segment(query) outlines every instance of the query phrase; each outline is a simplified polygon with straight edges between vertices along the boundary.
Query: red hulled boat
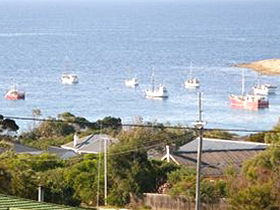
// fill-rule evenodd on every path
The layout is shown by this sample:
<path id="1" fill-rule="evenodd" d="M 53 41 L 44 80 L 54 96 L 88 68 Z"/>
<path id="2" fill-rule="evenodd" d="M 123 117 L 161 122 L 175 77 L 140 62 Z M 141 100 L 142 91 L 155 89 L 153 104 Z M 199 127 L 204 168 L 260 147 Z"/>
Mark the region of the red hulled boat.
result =
<path id="1" fill-rule="evenodd" d="M 252 110 L 256 110 L 269 107 L 269 102 L 266 97 L 262 96 L 254 95 L 230 95 L 229 98 L 231 107 L 235 108 L 248 109 Z"/>
<path id="2" fill-rule="evenodd" d="M 240 95 L 233 95 L 233 94 L 229 96 L 230 104 L 232 108 L 238 108 L 243 109 L 256 110 L 269 107 L 269 102 L 267 98 L 267 97 L 259 95 L 245 94 L 244 95 L 245 91 L 244 71 L 242 73 L 242 94 Z"/>
<path id="3" fill-rule="evenodd" d="M 16 87 L 17 86 L 13 86 L 10 90 L 9 89 L 5 95 L 5 98 L 8 100 L 24 100 L 25 98 L 25 93 L 23 91 L 19 91 Z"/>

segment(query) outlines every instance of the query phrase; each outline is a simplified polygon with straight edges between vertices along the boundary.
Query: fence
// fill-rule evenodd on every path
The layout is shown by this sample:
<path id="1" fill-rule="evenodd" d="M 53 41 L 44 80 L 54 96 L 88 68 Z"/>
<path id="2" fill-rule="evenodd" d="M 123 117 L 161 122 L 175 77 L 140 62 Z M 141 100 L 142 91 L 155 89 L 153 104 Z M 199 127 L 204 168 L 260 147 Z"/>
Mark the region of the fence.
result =
<path id="1" fill-rule="evenodd" d="M 195 209 L 195 203 L 192 201 L 181 196 L 175 198 L 165 194 L 159 194 L 146 193 L 144 196 L 143 201 L 145 206 L 149 206 L 150 207 L 154 210 L 191 210 Z M 226 203 L 222 198 L 219 203 L 212 204 L 208 204 L 202 203 L 202 210 L 222 210 L 227 209 L 228 205 Z"/>

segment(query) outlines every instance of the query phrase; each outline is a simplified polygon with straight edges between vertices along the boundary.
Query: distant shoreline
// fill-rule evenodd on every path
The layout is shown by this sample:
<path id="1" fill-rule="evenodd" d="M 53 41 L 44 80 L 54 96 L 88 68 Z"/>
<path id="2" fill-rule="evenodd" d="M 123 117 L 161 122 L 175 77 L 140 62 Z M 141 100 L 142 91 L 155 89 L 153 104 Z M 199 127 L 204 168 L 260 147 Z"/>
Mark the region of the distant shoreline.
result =
<path id="1" fill-rule="evenodd" d="M 262 74 L 270 75 L 274 75 L 276 76 L 280 75 L 280 59 L 268 59 L 264 60 L 256 61 L 250 63 L 246 63 L 236 64 L 233 66 L 243 68 L 248 68 L 258 72 Z"/>

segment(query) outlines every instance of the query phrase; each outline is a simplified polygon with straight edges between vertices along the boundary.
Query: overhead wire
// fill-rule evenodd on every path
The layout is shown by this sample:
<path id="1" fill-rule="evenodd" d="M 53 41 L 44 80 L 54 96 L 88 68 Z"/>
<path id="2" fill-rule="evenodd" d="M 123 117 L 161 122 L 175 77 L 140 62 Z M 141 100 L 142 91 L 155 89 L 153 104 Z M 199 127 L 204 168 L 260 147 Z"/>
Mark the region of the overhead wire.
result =
<path id="1" fill-rule="evenodd" d="M 177 129 L 186 130 L 195 129 L 194 127 L 188 126 L 175 125 L 175 126 L 168 125 L 164 125 L 164 123 L 160 123 L 154 124 L 150 123 L 144 124 L 126 123 L 116 124 L 111 124 L 105 123 L 103 124 L 109 127 L 111 126 L 120 127 L 131 127 L 156 128 Z M 71 123 L 83 125 L 97 125 L 97 122 L 87 122 L 71 120 L 65 120 L 53 118 L 39 118 L 29 117 L 15 116 L 3 115 L 4 119 L 5 118 L 16 120 L 31 121 L 52 122 Z M 279 133 L 280 131 L 269 130 L 253 129 L 249 129 L 229 128 L 204 128 L 205 131 L 218 130 L 220 131 L 237 132 L 251 133 L 266 132 Z"/>

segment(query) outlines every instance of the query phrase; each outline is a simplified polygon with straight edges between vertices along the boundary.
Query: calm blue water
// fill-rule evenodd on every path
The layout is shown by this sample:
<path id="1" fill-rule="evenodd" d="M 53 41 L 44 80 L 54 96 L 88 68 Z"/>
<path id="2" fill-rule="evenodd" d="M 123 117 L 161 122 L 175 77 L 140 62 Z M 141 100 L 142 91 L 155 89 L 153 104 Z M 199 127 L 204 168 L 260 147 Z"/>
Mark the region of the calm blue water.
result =
<path id="1" fill-rule="evenodd" d="M 6 115 L 31 116 L 33 108 L 41 108 L 44 117 L 53 116 L 66 111 L 94 120 L 110 115 L 122 118 L 124 122 L 129 122 L 136 116 L 141 116 L 146 120 L 184 124 L 188 125 L 197 118 L 197 92 L 184 89 L 183 82 L 187 77 L 188 70 L 191 60 L 193 64 L 193 72 L 202 82 L 204 118 L 208 123 L 208 127 L 260 129 L 270 129 L 278 120 L 280 109 L 280 88 L 277 95 L 270 98 L 270 108 L 256 112 L 230 109 L 227 96 L 231 93 L 240 93 L 241 70 L 230 66 L 231 64 L 269 58 L 279 58 L 280 34 L 280 2 L 239 2 L 213 3 L 200 1 L 196 3 L 175 1 L 171 2 L 104 3 L 49 1 L 38 3 L 27 1 L 12 2 L 0 1 L 0 95 L 4 96 L 5 91 L 14 83 L 26 91 L 26 101 L 7 101 L 0 96 L 0 113 Z M 165 101 L 151 100 L 144 98 L 144 90 L 149 87 L 152 69 L 154 69 L 157 83 L 165 83 L 171 96 Z M 71 71 L 79 76 L 80 84 L 71 86 L 63 86 L 59 80 L 64 70 L 65 56 L 69 57 Z M 124 87 L 124 79 L 135 74 L 140 80 L 140 86 L 134 90 Z M 246 84 L 248 91 L 256 80 L 256 73 L 246 70 Z M 280 78 L 266 76 L 261 79 L 280 86 Z M 19 122 L 23 127 L 28 127 L 27 123 Z"/>

